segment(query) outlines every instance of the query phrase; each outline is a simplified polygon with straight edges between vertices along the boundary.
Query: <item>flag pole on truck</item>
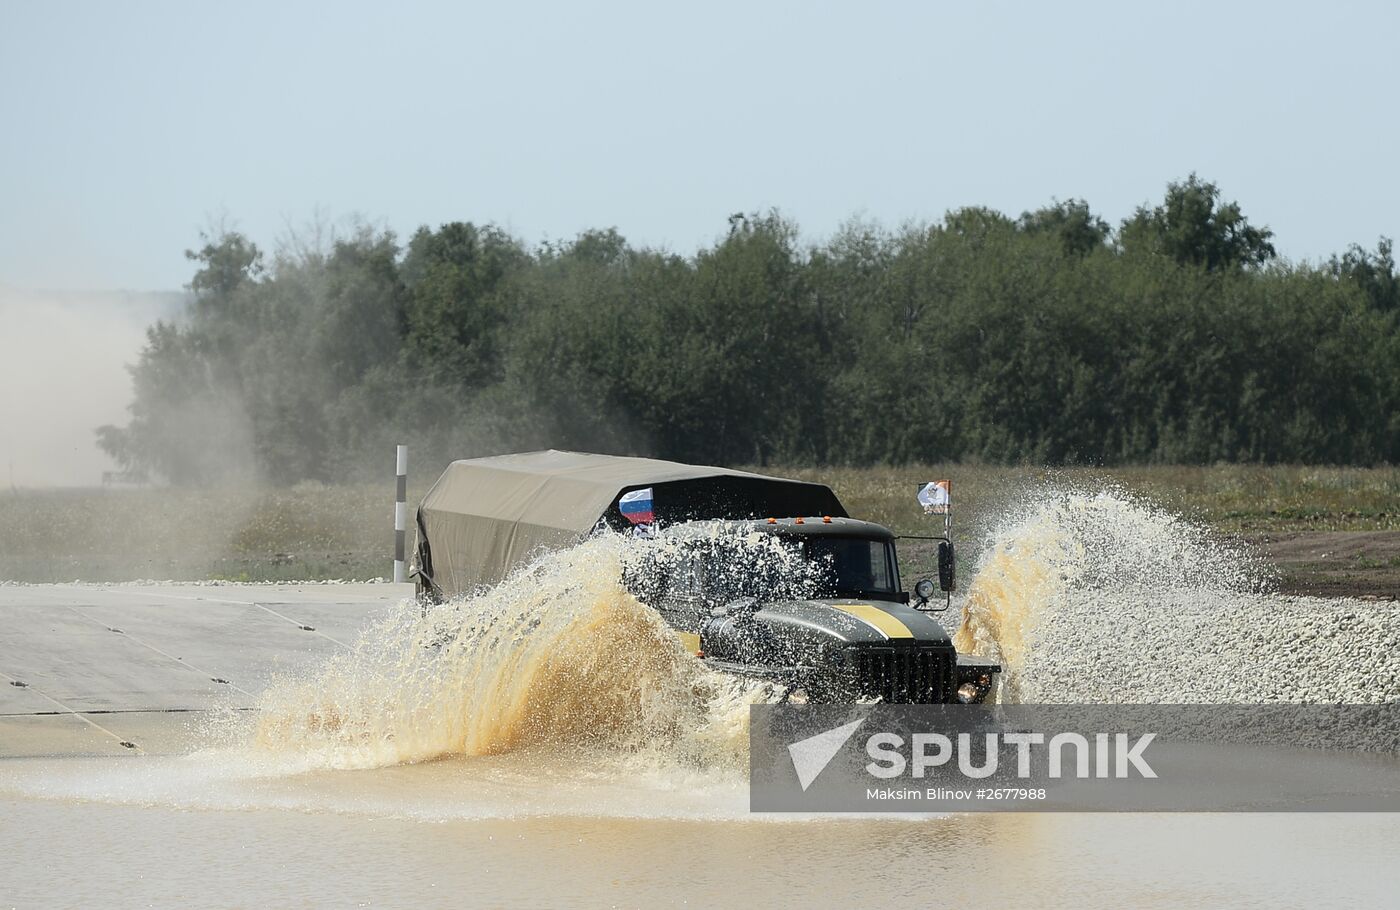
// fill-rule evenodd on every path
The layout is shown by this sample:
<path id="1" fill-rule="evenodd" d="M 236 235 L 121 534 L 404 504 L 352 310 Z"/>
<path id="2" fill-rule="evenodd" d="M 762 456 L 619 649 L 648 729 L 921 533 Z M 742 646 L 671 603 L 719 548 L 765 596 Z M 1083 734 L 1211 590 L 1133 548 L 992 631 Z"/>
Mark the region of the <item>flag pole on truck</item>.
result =
<path id="1" fill-rule="evenodd" d="M 944 534 L 938 545 L 938 560 L 939 586 L 947 595 L 945 610 L 951 603 L 951 594 L 955 587 L 955 557 L 951 534 L 952 519 L 951 480 L 937 480 L 920 484 L 917 497 L 926 515 L 944 515 Z M 927 600 L 923 592 L 919 592 L 922 599 Z"/>

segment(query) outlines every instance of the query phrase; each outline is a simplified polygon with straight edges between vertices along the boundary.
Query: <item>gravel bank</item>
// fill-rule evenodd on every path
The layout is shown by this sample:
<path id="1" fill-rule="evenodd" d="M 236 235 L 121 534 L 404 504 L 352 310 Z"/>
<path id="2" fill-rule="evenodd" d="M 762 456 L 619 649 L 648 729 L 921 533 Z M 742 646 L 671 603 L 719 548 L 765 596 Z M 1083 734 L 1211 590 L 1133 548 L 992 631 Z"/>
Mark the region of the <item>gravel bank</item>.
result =
<path id="1" fill-rule="evenodd" d="M 1224 592 L 1143 594 L 1135 598 L 1089 592 L 1061 599 L 1032 632 L 1026 658 L 1019 672 L 1019 699 L 1026 702 L 1239 704 L 1268 702 L 1373 704 L 1400 700 L 1400 612 L 1394 602 L 1385 602 Z"/>

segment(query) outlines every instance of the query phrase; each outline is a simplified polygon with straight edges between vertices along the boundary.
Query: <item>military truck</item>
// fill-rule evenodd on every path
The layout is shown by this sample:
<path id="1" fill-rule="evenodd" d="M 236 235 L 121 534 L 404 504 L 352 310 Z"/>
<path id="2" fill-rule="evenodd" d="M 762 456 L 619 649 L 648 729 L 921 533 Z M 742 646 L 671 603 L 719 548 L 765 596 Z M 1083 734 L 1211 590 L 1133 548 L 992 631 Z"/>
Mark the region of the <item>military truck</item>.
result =
<path id="1" fill-rule="evenodd" d="M 921 579 L 910 594 L 901 584 L 895 534 L 883 526 L 851 517 L 828 486 L 740 471 L 647 459 L 550 450 L 452 462 L 417 509 L 412 575 L 422 599 L 440 602 L 494 585 L 544 551 L 567 547 L 598 533 L 668 538 L 667 559 L 642 560 L 623 582 L 675 629 L 684 647 L 715 670 L 770 682 L 782 688 L 785 698 L 812 702 L 979 703 L 991 694 L 1000 666 L 984 659 L 956 653 L 948 633 L 932 614 L 949 603 L 936 595 L 956 587 L 952 541 L 939 536 L 939 583 Z M 751 543 L 768 538 L 798 567 L 800 594 Z"/>

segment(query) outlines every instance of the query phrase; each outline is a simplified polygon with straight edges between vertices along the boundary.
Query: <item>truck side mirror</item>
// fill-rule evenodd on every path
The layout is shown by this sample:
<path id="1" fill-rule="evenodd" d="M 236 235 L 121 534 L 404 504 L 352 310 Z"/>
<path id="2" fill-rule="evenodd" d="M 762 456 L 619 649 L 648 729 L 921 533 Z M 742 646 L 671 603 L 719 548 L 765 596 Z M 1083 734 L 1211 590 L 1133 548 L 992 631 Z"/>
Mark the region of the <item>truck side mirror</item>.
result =
<path id="1" fill-rule="evenodd" d="M 710 614 L 715 617 L 722 617 L 737 614 L 750 615 L 758 610 L 759 604 L 757 599 L 750 596 L 735 599 L 723 604 L 717 604 L 711 607 Z"/>
<path id="2" fill-rule="evenodd" d="M 946 540 L 939 543 L 938 550 L 938 570 L 940 589 L 946 592 L 953 592 L 956 586 L 955 571 L 956 564 L 953 544 Z"/>

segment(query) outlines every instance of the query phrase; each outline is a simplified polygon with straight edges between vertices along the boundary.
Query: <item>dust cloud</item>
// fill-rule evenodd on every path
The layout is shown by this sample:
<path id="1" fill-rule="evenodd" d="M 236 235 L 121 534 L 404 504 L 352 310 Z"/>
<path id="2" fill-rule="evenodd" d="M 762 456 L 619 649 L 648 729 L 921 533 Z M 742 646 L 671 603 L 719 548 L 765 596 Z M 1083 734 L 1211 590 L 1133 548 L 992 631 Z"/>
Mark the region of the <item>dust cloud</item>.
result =
<path id="1" fill-rule="evenodd" d="M 0 473 L 0 482 L 11 489 L 99 485 L 104 472 L 117 468 L 97 446 L 94 428 L 107 423 L 125 424 L 133 390 L 126 366 L 135 362 L 144 343 L 146 327 L 158 319 L 176 316 L 183 305 L 183 294 L 174 292 L 76 292 L 26 290 L 0 284 Z"/>

